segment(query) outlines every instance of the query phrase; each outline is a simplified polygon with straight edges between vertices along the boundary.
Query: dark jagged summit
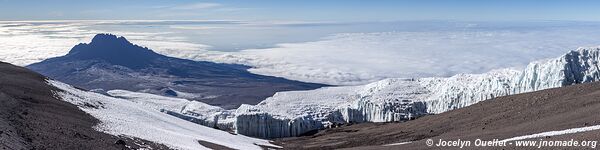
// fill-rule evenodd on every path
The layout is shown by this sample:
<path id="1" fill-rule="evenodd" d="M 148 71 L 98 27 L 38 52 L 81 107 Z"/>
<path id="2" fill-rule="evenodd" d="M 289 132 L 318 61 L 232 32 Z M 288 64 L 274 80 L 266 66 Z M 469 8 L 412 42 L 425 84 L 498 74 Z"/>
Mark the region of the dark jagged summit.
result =
<path id="1" fill-rule="evenodd" d="M 225 64 L 202 61 L 195 61 L 170 57 L 159 54 L 147 48 L 130 43 L 127 39 L 110 34 L 97 34 L 89 44 L 82 43 L 75 46 L 67 55 L 49 59 L 27 66 L 31 69 L 54 79 L 90 90 L 101 91 L 120 89 L 150 93 L 196 100 L 226 108 L 235 108 L 242 104 L 256 104 L 261 101 L 279 91 L 300 90 L 306 90 L 318 88 L 326 85 L 293 81 L 282 78 L 259 75 L 248 72 L 248 66 L 232 64 Z"/>
<path id="2" fill-rule="evenodd" d="M 132 44 L 125 38 L 110 34 L 97 34 L 92 40 L 89 44 L 82 43 L 75 46 L 67 55 L 67 57 L 73 57 L 79 59 L 102 59 L 107 61 L 112 64 L 124 66 L 132 68 L 139 68 L 143 67 L 148 64 L 150 64 L 153 60 L 163 56 L 145 47 L 141 47 L 137 45 Z"/>
<path id="3" fill-rule="evenodd" d="M 120 44 L 125 45 L 134 45 L 131 43 L 125 38 L 121 36 L 122 37 L 117 37 L 116 35 L 110 34 L 98 34 L 96 35 L 95 35 L 90 44 L 93 45 L 93 44 L 108 45 Z"/>

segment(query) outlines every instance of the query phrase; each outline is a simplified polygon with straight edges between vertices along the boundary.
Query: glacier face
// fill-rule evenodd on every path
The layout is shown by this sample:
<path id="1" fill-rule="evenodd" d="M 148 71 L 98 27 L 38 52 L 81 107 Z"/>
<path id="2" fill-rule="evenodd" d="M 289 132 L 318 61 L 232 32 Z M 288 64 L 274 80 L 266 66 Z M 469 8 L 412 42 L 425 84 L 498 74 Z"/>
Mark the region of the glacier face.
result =
<path id="1" fill-rule="evenodd" d="M 459 74 L 451 77 L 440 78 L 403 79 L 397 78 L 387 79 L 361 86 L 326 87 L 314 90 L 279 92 L 256 105 L 242 105 L 236 110 L 223 110 L 206 105 L 189 102 L 184 105 L 168 109 L 172 114 L 190 120 L 208 126 L 223 129 L 233 130 L 240 134 L 256 137 L 267 138 L 272 138 L 296 136 L 312 131 L 347 123 L 374 122 L 390 122 L 408 120 L 420 115 L 441 113 L 447 111 L 468 106 L 483 100 L 509 95 L 588 82 L 598 81 L 600 77 L 598 62 L 600 58 L 600 48 L 580 48 L 557 58 L 533 62 L 522 70 L 510 69 L 496 70 L 481 74 Z"/>
<path id="2" fill-rule="evenodd" d="M 388 79 L 364 86 L 338 87 L 331 87 L 308 91 L 281 92 L 256 105 L 244 105 L 236 110 L 236 131 L 241 134 L 265 138 L 271 138 L 297 136 L 310 131 L 320 129 L 337 124 L 341 124 L 353 122 L 363 122 L 367 121 L 378 122 L 398 121 L 408 116 L 404 109 L 411 104 L 407 101 L 414 97 L 413 93 L 419 93 L 411 89 L 410 84 L 399 84 L 412 81 L 403 79 Z M 408 87 L 402 86 L 394 87 L 388 85 L 408 85 Z M 388 94 L 387 98 L 381 97 Z M 400 91 L 395 93 L 390 91 Z"/>
<path id="3" fill-rule="evenodd" d="M 425 103 L 418 101 L 429 93 L 426 89 L 419 85 L 417 80 L 409 79 L 386 79 L 381 81 L 361 86 L 330 87 L 307 91 L 280 92 L 260 103 L 256 105 L 244 105 L 236 110 L 236 131 L 241 134 L 264 138 L 272 138 L 296 136 L 312 131 L 329 127 L 333 127 L 340 124 L 368 122 L 389 122 L 407 120 L 419 115 L 423 115 L 426 111 Z"/>
<path id="4" fill-rule="evenodd" d="M 422 85 L 431 92 L 427 97 L 422 99 L 427 105 L 427 113 L 439 113 L 454 109 L 471 105 L 480 101 L 500 96 L 515 94 L 565 86 L 582 83 L 598 81 L 600 77 L 598 65 L 600 48 L 580 48 L 564 55 L 558 58 L 540 61 L 532 62 L 524 69 L 519 71 L 508 69 L 492 71 L 484 74 L 462 74 L 447 78 L 428 78 L 420 79 Z"/>
<path id="5" fill-rule="evenodd" d="M 588 82 L 598 81 L 600 77 L 598 62 L 600 58 L 600 48 L 580 48 L 557 58 L 533 62 L 522 70 L 508 69 L 496 70 L 481 74 L 460 74 L 446 78 L 396 79 L 388 79 L 361 86 L 339 87 L 331 87 L 308 91 L 280 92 L 262 102 L 257 105 L 240 107 L 237 111 L 236 128 L 238 133 L 253 136 L 266 138 L 296 136 L 312 130 L 325 128 L 331 124 L 355 122 L 387 122 L 405 120 L 424 114 L 434 114 L 468 106 L 480 101 L 497 97 Z"/>

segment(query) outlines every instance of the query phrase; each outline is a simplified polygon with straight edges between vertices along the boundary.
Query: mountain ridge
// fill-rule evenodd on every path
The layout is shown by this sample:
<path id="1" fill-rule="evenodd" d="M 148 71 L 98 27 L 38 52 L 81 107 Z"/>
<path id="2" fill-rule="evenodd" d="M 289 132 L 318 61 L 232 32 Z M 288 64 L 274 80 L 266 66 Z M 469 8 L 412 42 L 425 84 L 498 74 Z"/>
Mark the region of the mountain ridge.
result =
<path id="1" fill-rule="evenodd" d="M 26 66 L 30 69 L 57 80 L 89 90 L 101 92 L 117 89 L 144 92 L 161 95 L 191 99 L 230 109 L 236 108 L 242 104 L 255 104 L 279 91 L 316 89 L 328 85 L 295 81 L 277 77 L 273 77 L 254 74 L 247 71 L 250 67 L 242 65 L 216 63 L 204 61 L 196 61 L 177 58 L 161 55 L 147 48 L 132 44 L 123 37 L 110 34 L 97 34 L 88 45 L 84 43 L 74 46 L 70 52 L 63 56 L 52 58 Z"/>

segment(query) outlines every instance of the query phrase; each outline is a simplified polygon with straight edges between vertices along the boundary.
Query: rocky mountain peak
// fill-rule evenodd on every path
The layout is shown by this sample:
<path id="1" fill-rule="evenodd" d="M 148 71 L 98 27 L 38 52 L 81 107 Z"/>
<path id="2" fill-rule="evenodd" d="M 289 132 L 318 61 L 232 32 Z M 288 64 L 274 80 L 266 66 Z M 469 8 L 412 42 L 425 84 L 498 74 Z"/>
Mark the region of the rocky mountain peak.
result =
<path id="1" fill-rule="evenodd" d="M 131 44 L 127 39 L 121 36 L 122 37 L 117 37 L 117 36 L 112 34 L 108 34 L 102 33 L 103 34 L 98 34 L 94 36 L 90 44 L 97 44 L 101 45 L 112 44 Z"/>
<path id="2" fill-rule="evenodd" d="M 99 60 L 108 62 L 115 65 L 119 65 L 128 67 L 133 68 L 139 68 L 149 63 L 153 60 L 162 56 L 158 54 L 147 48 L 136 45 L 131 43 L 125 38 L 110 34 L 97 34 L 92 40 L 89 44 L 83 43 L 79 44 L 72 48 L 68 55 L 69 59 L 84 60 Z"/>

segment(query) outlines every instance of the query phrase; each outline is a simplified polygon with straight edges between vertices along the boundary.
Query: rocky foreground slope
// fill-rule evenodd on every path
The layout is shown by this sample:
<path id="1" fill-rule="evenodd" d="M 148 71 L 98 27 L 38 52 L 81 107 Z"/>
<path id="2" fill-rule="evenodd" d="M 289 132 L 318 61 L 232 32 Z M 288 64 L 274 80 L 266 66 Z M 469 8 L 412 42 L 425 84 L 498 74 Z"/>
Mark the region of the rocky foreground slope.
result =
<path id="1" fill-rule="evenodd" d="M 496 139 L 509 141 L 516 140 L 546 141 L 561 140 L 593 141 L 600 138 L 600 115 L 600 83 L 594 82 L 558 88 L 554 88 L 535 92 L 500 97 L 480 102 L 470 106 L 434 115 L 430 115 L 402 123 L 364 123 L 324 130 L 314 135 L 301 137 L 279 139 L 275 142 L 282 145 L 287 149 L 329 149 L 354 147 L 352 149 L 461 149 L 458 147 L 430 147 L 426 145 L 426 140 L 431 139 L 437 142 L 441 139 L 446 140 L 454 140 L 473 141 L 477 139 L 490 140 Z M 507 147 L 466 147 L 462 149 L 537 149 L 537 146 L 529 147 L 516 147 L 507 143 Z M 542 147 L 542 149 L 592 149 L 592 146 L 572 147 L 562 147 Z"/>
<path id="2" fill-rule="evenodd" d="M 522 70 L 508 69 L 496 70 L 482 74 L 461 74 L 446 78 L 396 79 L 388 79 L 362 86 L 328 87 L 307 91 L 301 91 L 279 92 L 256 105 L 241 105 L 237 110 L 215 112 L 197 112 L 185 112 L 180 109 L 168 110 L 189 117 L 203 116 L 195 119 L 202 120 L 212 126 L 234 131 L 245 135 L 264 138 L 274 138 L 296 136 L 320 129 L 349 123 L 372 122 L 390 122 L 407 120 L 423 115 L 440 113 L 468 106 L 487 99 L 503 96 L 596 81 L 600 80 L 600 72 L 598 64 L 600 48 L 581 48 L 557 58 L 534 62 Z"/>
<path id="3" fill-rule="evenodd" d="M 48 85 L 45 77 L 23 68 L 4 63 L 0 63 L 0 149 L 97 149 L 101 150 L 116 149 L 132 149 L 141 148 L 168 149 L 166 146 L 143 140 L 137 138 L 111 135 L 94 130 L 93 126 L 101 122 L 99 120 L 80 110 L 77 106 L 61 100 L 54 96 L 53 91 L 61 91 L 58 88 Z"/>

